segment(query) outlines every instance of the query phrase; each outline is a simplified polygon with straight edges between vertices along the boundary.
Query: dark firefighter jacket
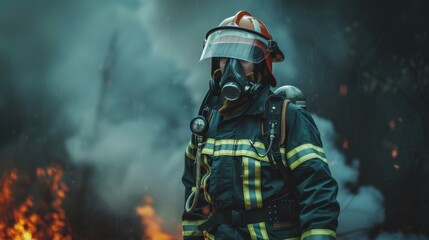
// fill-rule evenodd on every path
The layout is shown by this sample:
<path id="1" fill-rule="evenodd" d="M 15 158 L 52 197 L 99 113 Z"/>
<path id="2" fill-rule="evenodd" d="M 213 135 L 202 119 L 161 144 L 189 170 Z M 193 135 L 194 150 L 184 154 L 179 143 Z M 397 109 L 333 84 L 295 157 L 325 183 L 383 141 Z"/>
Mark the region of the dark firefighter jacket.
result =
<path id="1" fill-rule="evenodd" d="M 221 224 L 208 231 L 201 232 L 196 228 L 208 218 L 210 209 L 225 210 L 245 210 L 263 207 L 276 199 L 291 196 L 279 171 L 271 166 L 267 157 L 259 157 L 249 143 L 249 139 L 253 140 L 256 148 L 261 155 L 266 151 L 261 137 L 260 128 L 263 114 L 265 110 L 265 100 L 270 92 L 266 89 L 248 108 L 232 117 L 224 118 L 214 109 L 202 157 L 203 168 L 201 182 L 204 190 L 200 195 L 199 203 L 194 211 L 189 214 L 185 212 L 182 217 L 183 235 L 184 240 L 203 239 L 301 239 L 309 240 L 322 239 L 335 239 L 339 206 L 336 197 L 338 189 L 336 181 L 332 178 L 322 146 L 318 130 L 311 116 L 304 110 L 293 104 L 289 104 L 286 114 L 287 140 L 280 150 L 283 160 L 292 171 L 294 188 L 296 192 L 296 217 L 283 222 L 270 223 L 262 222 L 237 227 Z M 185 187 L 185 201 L 195 185 L 194 173 L 196 148 L 196 142 L 192 136 L 185 155 L 185 168 L 182 180 Z"/>

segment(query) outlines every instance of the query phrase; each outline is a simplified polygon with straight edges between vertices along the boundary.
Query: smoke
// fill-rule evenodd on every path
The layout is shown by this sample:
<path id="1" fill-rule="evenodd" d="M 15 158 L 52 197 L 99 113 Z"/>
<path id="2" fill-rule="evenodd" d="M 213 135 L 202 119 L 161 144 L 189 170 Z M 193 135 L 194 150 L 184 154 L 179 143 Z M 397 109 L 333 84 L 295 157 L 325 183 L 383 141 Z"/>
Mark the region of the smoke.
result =
<path id="1" fill-rule="evenodd" d="M 336 136 L 333 124 L 328 120 L 313 114 L 313 117 L 319 129 L 323 143 L 323 147 L 328 159 L 328 161 L 332 174 L 337 181 L 339 186 L 339 192 L 337 198 L 340 204 L 341 210 L 339 218 L 339 225 L 337 229 L 337 235 L 338 239 L 349 240 L 365 240 L 370 239 L 369 232 L 377 225 L 383 223 L 385 218 L 384 213 L 383 194 L 373 186 L 360 186 L 357 191 L 351 191 L 351 186 L 356 187 L 359 174 L 359 160 L 354 160 L 351 165 L 347 164 L 343 153 L 335 145 Z M 398 233 L 380 233 L 375 240 L 403 240 L 414 239 L 412 240 L 429 239 L 422 235 L 418 235 Z"/>
<path id="2" fill-rule="evenodd" d="M 322 139 L 324 150 L 327 156 L 332 174 L 337 181 L 339 186 L 338 200 L 340 204 L 341 210 L 339 218 L 339 225 L 337 230 L 339 239 L 368 239 L 367 233 L 375 226 L 384 221 L 384 214 L 383 197 L 380 191 L 371 186 L 362 186 L 355 192 L 350 191 L 350 186 L 356 186 L 359 174 L 359 161 L 355 159 L 351 165 L 347 165 L 344 154 L 335 146 L 336 137 L 334 127 L 331 122 L 316 115 L 312 115 L 320 131 Z"/>
<path id="3" fill-rule="evenodd" d="M 233 15 L 240 10 L 246 10 L 264 21 L 272 34 L 274 39 L 279 42 L 279 46 L 284 49 L 287 57 L 293 59 L 296 55 L 289 31 L 285 24 L 285 20 L 278 22 L 280 12 L 276 8 L 275 4 L 281 1 L 277 1 L 274 5 L 263 2 L 233 2 L 224 0 L 220 1 L 198 1 L 188 0 L 177 2 L 164 0 L 158 1 L 145 1 L 139 11 L 141 22 L 153 44 L 154 52 L 165 58 L 170 59 L 176 63 L 178 67 L 189 72 L 186 82 L 186 86 L 195 91 L 193 95 L 193 99 L 198 102 L 203 97 L 204 93 L 203 89 L 207 89 L 208 81 L 210 78 L 210 60 L 198 62 L 203 46 L 203 41 L 208 30 L 217 26 L 222 20 Z M 296 77 L 296 67 L 294 62 L 288 62 L 288 64 L 284 64 L 277 72 L 280 78 L 286 75 L 289 80 Z M 185 8 L 182 6 L 189 6 Z"/>

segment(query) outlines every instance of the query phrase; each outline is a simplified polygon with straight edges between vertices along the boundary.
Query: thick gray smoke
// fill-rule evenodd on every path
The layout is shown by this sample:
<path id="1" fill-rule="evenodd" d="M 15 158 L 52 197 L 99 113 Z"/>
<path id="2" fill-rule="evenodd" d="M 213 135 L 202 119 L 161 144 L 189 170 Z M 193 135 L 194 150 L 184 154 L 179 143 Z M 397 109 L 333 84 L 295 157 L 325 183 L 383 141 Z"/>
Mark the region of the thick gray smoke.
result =
<path id="1" fill-rule="evenodd" d="M 351 166 L 346 164 L 345 157 L 335 145 L 336 137 L 334 127 L 331 122 L 315 115 L 313 115 L 321 134 L 324 150 L 327 156 L 331 171 L 339 185 L 338 199 L 341 209 L 339 220 L 338 233 L 340 239 L 368 239 L 367 234 L 372 227 L 383 222 L 384 218 L 383 197 L 380 191 L 370 186 L 360 187 L 357 193 L 352 193 L 348 186 L 352 185 L 357 183 L 359 172 L 358 168 L 360 163 L 356 159 Z"/>
<path id="2" fill-rule="evenodd" d="M 354 160 L 352 165 L 347 165 L 344 154 L 335 146 L 336 138 L 336 134 L 333 124 L 329 121 L 316 115 L 312 115 L 320 131 L 324 148 L 332 174 L 338 182 L 339 186 L 338 200 L 340 204 L 341 210 L 339 218 L 339 225 L 337 231 L 337 238 L 343 240 L 369 240 L 369 233 L 373 227 L 384 222 L 384 211 L 383 196 L 381 192 L 372 186 L 360 186 L 357 191 L 352 192 L 349 186 L 356 186 L 359 174 L 359 160 Z M 418 235 L 398 233 L 382 233 L 377 236 L 375 240 L 424 240 L 429 238 L 422 235 Z"/>

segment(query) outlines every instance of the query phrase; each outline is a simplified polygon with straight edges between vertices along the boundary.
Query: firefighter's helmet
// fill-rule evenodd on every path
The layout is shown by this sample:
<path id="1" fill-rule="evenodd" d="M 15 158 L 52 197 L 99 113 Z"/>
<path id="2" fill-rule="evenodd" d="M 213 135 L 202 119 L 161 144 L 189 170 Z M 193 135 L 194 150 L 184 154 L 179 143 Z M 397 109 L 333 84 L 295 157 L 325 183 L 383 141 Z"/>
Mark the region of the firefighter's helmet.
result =
<path id="1" fill-rule="evenodd" d="M 258 19 L 254 17 L 247 11 L 239 11 L 237 14 L 222 21 L 219 26 L 210 30 L 206 35 L 204 46 L 200 60 L 212 58 L 212 75 L 214 76 L 217 69 L 219 69 L 219 63 L 215 60 L 220 57 L 233 58 L 259 64 L 264 62 L 267 70 L 269 84 L 274 87 L 276 84 L 276 80 L 272 72 L 272 62 L 280 62 L 284 60 L 284 56 L 282 52 L 278 47 L 265 25 Z"/>

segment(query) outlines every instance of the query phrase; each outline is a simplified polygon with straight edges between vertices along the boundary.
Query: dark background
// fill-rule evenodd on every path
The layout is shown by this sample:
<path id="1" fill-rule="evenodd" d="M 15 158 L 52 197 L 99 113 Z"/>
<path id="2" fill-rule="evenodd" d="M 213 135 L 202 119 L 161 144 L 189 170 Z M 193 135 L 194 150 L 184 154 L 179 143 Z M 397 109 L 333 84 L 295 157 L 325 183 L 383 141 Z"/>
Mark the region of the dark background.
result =
<path id="1" fill-rule="evenodd" d="M 354 239 L 426 239 L 429 234 L 429 124 L 429 21 L 427 1 L 368 1 L 364 0 L 336 1 L 140 1 L 136 0 L 118 1 L 68 1 L 64 0 L 24 1 L 0 0 L 0 175 L 15 169 L 32 179 L 36 168 L 58 163 L 65 169 L 64 179 L 70 189 L 63 204 L 75 239 L 141 239 L 141 226 L 134 210 L 144 196 L 152 196 L 158 213 L 166 220 L 165 227 L 172 234 L 177 232 L 183 200 L 180 179 L 182 171 L 183 151 L 189 136 L 188 124 L 207 89 L 209 77 L 209 64 L 198 62 L 205 33 L 224 19 L 244 8 L 264 22 L 286 56 L 287 61 L 273 65 L 280 85 L 290 84 L 301 88 L 307 96 L 309 111 L 315 114 L 322 134 L 329 135 L 336 150 L 327 158 L 340 164 L 330 166 L 343 189 L 342 207 L 346 210 L 353 200 L 359 205 L 358 214 L 379 215 L 369 226 L 353 228 L 354 220 L 350 218 L 339 230 L 339 237 Z M 30 179 L 21 187 L 30 194 L 37 192 Z M 353 169 L 354 176 L 341 175 L 343 169 Z M 373 193 L 374 198 L 361 197 L 365 189 Z"/>

